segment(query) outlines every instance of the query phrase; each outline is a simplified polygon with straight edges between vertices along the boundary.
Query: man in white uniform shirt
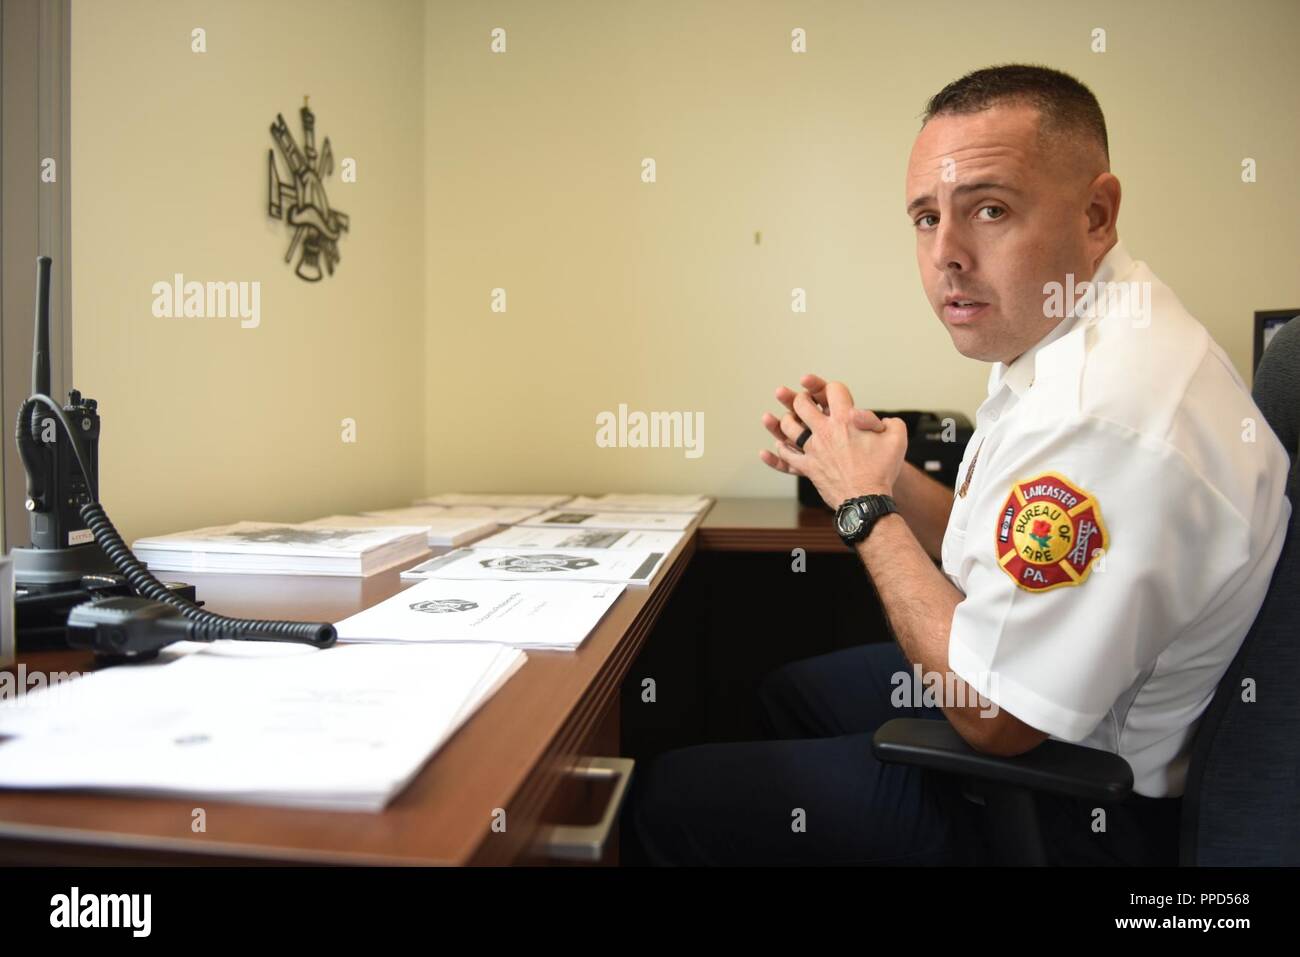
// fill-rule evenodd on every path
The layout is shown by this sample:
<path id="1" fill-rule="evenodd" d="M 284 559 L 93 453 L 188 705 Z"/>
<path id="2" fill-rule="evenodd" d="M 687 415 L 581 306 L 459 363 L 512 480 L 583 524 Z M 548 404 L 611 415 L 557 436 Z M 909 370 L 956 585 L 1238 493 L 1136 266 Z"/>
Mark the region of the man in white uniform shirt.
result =
<path id="1" fill-rule="evenodd" d="M 924 290 L 962 355 L 994 364 L 954 493 L 903 461 L 908 438 L 903 423 L 856 408 L 847 386 L 806 375 L 802 393 L 778 389 L 786 415 L 763 417 L 777 444 L 762 459 L 778 471 L 807 476 L 837 514 L 837 529 L 862 560 L 897 639 L 799 662 L 772 675 L 761 694 L 773 741 L 701 746 L 663 755 L 636 790 L 635 824 L 650 860 L 663 863 L 914 863 L 984 860 L 977 816 L 955 781 L 908 767 L 879 765 L 870 754 L 871 731 L 901 715 L 946 719 L 975 750 L 1008 757 L 1030 751 L 1049 736 L 1119 754 L 1133 767 L 1135 796 L 1111 810 L 1103 833 L 1086 802 L 1040 797 L 1048 846 L 1060 862 L 1173 863 L 1179 806 L 1193 731 L 1259 609 L 1282 545 L 1291 506 L 1284 494 L 1289 460 L 1224 353 L 1145 263 L 1133 260 L 1117 237 L 1120 185 L 1110 170 L 1104 119 L 1092 92 L 1069 76 L 1040 67 L 1007 66 L 975 71 L 932 98 L 908 165 L 906 198 Z M 894 707 L 890 693 L 915 667 L 942 680 L 939 707 Z"/>

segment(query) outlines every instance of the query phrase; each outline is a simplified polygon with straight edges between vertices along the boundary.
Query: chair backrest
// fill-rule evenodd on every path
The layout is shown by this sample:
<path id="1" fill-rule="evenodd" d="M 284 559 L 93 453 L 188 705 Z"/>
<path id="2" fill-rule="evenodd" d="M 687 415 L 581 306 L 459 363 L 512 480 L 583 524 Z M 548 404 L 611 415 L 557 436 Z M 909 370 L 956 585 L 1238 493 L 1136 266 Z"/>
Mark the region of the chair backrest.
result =
<path id="1" fill-rule="evenodd" d="M 1183 800 L 1180 859 L 1185 866 L 1296 866 L 1300 861 L 1300 493 L 1300 322 L 1293 321 L 1277 333 L 1260 363 L 1254 389 L 1255 401 L 1293 458 L 1287 493 L 1293 505 L 1286 541 L 1258 615 L 1203 717 L 1195 735 Z M 1253 701 L 1243 692 L 1246 679 L 1253 681 Z"/>
<path id="2" fill-rule="evenodd" d="M 1293 458 L 1288 484 L 1288 495 L 1293 503 L 1300 505 L 1300 456 L 1297 452 L 1300 445 L 1300 322 L 1290 321 L 1277 332 L 1262 357 L 1256 371 L 1253 395 L 1265 418 Z"/>

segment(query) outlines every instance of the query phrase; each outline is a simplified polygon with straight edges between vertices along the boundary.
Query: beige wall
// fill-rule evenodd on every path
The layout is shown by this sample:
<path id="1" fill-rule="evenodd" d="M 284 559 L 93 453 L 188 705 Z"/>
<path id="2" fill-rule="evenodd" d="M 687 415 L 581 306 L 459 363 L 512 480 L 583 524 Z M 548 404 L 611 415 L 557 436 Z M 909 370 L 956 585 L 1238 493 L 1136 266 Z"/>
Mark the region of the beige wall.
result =
<path id="1" fill-rule="evenodd" d="M 1293 2 L 1173 3 L 552 2 L 430 3 L 427 7 L 430 487 L 693 490 L 732 495 L 790 495 L 790 481 L 756 461 L 767 437 L 757 423 L 774 387 L 812 369 L 849 382 L 862 406 L 976 409 L 988 367 L 959 357 L 922 295 L 903 200 L 904 164 L 927 97 L 969 69 L 1012 60 L 1036 61 L 1073 72 L 1095 90 L 1109 119 L 1113 164 L 1125 190 L 1119 230 L 1129 250 L 1173 286 L 1248 376 L 1252 310 L 1300 305 L 1300 60 L 1300 5 Z M 703 410 L 706 454 L 693 460 L 672 449 L 601 449 L 594 442 L 596 413 L 623 404 L 638 410 Z M 641 184 L 638 164 L 645 155 L 657 159 L 658 183 Z M 508 53 L 489 55 L 489 30 L 507 28 Z M 807 289 L 808 314 L 791 314 L 790 289 Z M 790 30 L 806 28 L 809 53 L 790 53 Z M 1259 182 L 1240 183 L 1240 160 L 1258 160 Z M 1093 27 L 1107 29 L 1108 53 L 1088 51 Z M 507 288 L 507 314 L 488 310 L 493 287 Z"/>
<path id="2" fill-rule="evenodd" d="M 269 0 L 259 3 L 76 2 L 73 23 L 73 253 L 76 383 L 104 406 L 103 499 L 129 536 L 240 518 L 295 518 L 401 501 L 425 489 L 698 490 L 720 495 L 790 495 L 789 482 L 757 462 L 771 389 L 809 369 L 849 381 L 863 406 L 976 409 L 988 369 L 957 355 L 920 291 L 902 193 L 905 162 L 925 98 L 967 69 L 1015 59 L 1071 70 L 1096 91 L 1110 122 L 1113 165 L 1125 188 L 1119 230 L 1130 250 L 1173 286 L 1248 376 L 1252 310 L 1300 305 L 1300 66 L 1293 53 L 1300 17 L 1296 3 L 1053 3 L 509 2 L 345 3 Z M 281 262 L 288 232 L 265 217 L 267 124 L 281 110 L 295 130 L 303 92 L 340 155 L 359 159 L 359 183 L 329 182 L 331 199 L 353 217 L 338 275 L 312 287 Z M 256 331 L 226 321 L 153 319 L 151 285 L 178 271 L 193 279 L 261 280 L 263 319 Z M 596 415 L 623 403 L 633 410 L 704 412 L 704 451 L 597 448 Z M 508 53 L 489 53 L 490 29 L 506 27 Z M 343 444 L 339 421 L 356 417 L 361 442 Z M 807 289 L 808 314 L 790 313 L 790 289 Z M 1244 156 L 1259 161 L 1259 183 L 1239 182 Z M 1109 52 L 1089 52 L 1091 28 L 1107 29 Z M 192 27 L 207 28 L 208 53 L 190 53 Z M 810 52 L 791 54 L 788 34 L 806 28 Z M 658 183 L 640 182 L 641 158 L 656 158 Z M 493 288 L 506 288 L 508 312 L 490 311 Z"/>
<path id="3" fill-rule="evenodd" d="M 415 2 L 352 3 L 323 0 L 197 2 L 77 2 L 72 11 L 73 320 L 75 385 L 100 402 L 104 420 L 101 493 L 109 513 L 127 537 L 242 519 L 305 519 L 340 510 L 406 502 L 423 489 L 425 305 L 423 295 L 423 7 Z M 357 159 L 357 183 L 342 184 L 339 171 L 325 183 L 332 204 L 352 217 L 336 274 L 315 284 L 304 283 L 283 261 L 290 229 L 266 215 L 268 127 L 280 111 L 301 145 L 298 110 L 306 93 L 316 114 L 318 146 L 328 134 L 337 156 Z M 232 319 L 155 319 L 152 286 L 179 272 L 188 279 L 261 282 L 261 326 L 245 329 Z M 191 53 L 191 30 L 206 29 L 207 53 Z M 358 442 L 344 444 L 340 422 L 355 418 Z"/>

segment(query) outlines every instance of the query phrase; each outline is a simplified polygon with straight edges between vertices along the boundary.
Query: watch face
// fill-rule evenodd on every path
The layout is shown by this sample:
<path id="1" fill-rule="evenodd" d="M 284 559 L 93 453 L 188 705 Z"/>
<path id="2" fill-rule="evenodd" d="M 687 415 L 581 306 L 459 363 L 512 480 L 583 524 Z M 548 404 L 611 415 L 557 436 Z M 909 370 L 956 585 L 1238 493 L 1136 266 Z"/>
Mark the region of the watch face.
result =
<path id="1" fill-rule="evenodd" d="M 862 527 L 863 520 L 858 508 L 853 505 L 842 509 L 837 517 L 837 525 L 841 535 L 852 536 Z"/>

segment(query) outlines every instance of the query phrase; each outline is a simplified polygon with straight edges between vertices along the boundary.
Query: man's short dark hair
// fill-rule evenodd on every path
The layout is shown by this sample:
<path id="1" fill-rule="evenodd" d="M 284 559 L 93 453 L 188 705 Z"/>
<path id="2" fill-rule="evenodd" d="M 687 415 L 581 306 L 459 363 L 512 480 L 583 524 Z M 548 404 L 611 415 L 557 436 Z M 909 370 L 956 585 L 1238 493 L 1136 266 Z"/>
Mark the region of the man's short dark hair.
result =
<path id="1" fill-rule="evenodd" d="M 1075 78 L 1061 71 L 1036 65 L 1008 64 L 976 70 L 948 84 L 928 101 L 922 125 L 938 115 L 976 113 L 1002 103 L 1025 103 L 1036 107 L 1041 117 L 1040 134 L 1044 136 L 1079 136 L 1096 141 L 1109 161 L 1108 140 L 1104 116 L 1096 98 L 1089 88 Z"/>

